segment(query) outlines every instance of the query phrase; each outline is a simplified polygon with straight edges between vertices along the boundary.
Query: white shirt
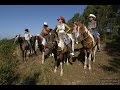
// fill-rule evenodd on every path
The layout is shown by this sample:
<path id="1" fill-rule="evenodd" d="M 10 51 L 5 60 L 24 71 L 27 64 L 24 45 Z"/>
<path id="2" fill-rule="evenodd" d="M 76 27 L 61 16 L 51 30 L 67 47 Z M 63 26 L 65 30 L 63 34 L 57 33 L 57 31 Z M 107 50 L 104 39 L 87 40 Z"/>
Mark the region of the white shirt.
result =
<path id="1" fill-rule="evenodd" d="M 30 40 L 31 36 L 30 38 L 31 35 L 28 33 L 26 33 L 24 34 L 25 40 Z"/>
<path id="2" fill-rule="evenodd" d="M 58 24 L 57 27 L 59 33 L 64 33 L 65 31 L 65 25 L 63 24 Z"/>

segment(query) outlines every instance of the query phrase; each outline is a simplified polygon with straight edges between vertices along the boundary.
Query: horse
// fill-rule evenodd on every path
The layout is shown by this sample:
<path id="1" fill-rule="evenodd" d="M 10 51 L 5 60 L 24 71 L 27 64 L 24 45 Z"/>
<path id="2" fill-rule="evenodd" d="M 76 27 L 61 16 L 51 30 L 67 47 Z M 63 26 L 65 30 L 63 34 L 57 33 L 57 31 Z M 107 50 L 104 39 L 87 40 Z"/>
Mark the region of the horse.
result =
<path id="1" fill-rule="evenodd" d="M 93 57 L 93 62 L 95 62 L 95 56 L 97 47 L 97 43 L 94 38 L 92 34 L 90 32 L 86 27 L 83 22 L 79 22 L 79 24 L 78 24 L 80 28 L 79 29 L 79 33 L 80 37 L 79 37 L 81 41 L 81 43 L 83 47 L 83 49 L 85 56 L 84 69 L 88 68 L 87 67 L 87 62 L 89 59 L 89 62 L 88 67 L 90 71 L 91 69 L 91 61 Z"/>
<path id="2" fill-rule="evenodd" d="M 45 56 L 45 50 L 46 46 L 45 48 L 46 43 L 45 39 L 40 35 L 36 35 L 35 37 L 34 35 L 35 48 L 36 52 L 39 48 L 39 50 L 42 54 L 42 64 L 44 64 Z"/>
<path id="3" fill-rule="evenodd" d="M 24 37 L 19 36 L 21 35 L 17 35 L 16 34 L 14 43 L 17 42 L 19 43 L 20 48 L 22 52 L 22 57 L 24 62 L 25 61 L 26 63 L 26 59 L 27 51 L 30 50 L 30 52 L 29 56 L 30 56 L 32 49 L 34 51 L 35 55 L 37 55 L 35 50 L 34 43 L 32 44 L 32 48 L 30 48 L 28 43 L 25 39 L 24 41 Z"/>
<path id="4" fill-rule="evenodd" d="M 56 73 L 58 67 L 58 63 L 60 63 L 61 70 L 60 71 L 60 76 L 63 76 L 63 62 L 64 64 L 66 60 L 67 64 L 67 66 L 70 58 L 70 52 L 68 48 L 67 49 L 67 45 L 66 47 L 65 44 L 60 42 L 61 46 L 62 45 L 60 48 L 59 43 L 59 39 L 55 29 L 51 31 L 48 36 L 48 40 L 47 47 L 51 54 L 52 52 L 54 54 L 55 64 L 54 73 Z M 58 57 L 59 55 L 59 59 Z"/>

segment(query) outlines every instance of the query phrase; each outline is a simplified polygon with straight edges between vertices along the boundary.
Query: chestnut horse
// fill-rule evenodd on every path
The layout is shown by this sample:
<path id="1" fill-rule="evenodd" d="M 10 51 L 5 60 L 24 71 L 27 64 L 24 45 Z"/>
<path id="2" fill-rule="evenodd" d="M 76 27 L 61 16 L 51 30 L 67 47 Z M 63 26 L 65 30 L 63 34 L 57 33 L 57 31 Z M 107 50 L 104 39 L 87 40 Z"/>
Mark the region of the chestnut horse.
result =
<path id="1" fill-rule="evenodd" d="M 91 69 L 91 60 L 93 56 L 93 62 L 95 62 L 95 56 L 97 47 L 97 43 L 98 43 L 94 38 L 92 34 L 90 32 L 82 22 L 78 22 L 80 23 L 78 24 L 80 28 L 79 27 L 79 31 L 81 43 L 82 44 L 85 56 L 84 70 L 85 69 L 87 68 L 87 61 L 88 63 L 88 67 L 90 71 Z"/>

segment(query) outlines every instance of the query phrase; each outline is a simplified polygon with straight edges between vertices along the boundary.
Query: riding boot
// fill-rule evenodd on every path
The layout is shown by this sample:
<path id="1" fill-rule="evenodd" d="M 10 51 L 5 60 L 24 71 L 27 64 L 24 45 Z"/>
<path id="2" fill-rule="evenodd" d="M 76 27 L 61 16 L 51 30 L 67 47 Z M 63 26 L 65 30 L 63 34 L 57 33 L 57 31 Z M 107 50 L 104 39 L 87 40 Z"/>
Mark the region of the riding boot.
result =
<path id="1" fill-rule="evenodd" d="M 97 37 L 98 41 L 97 48 L 98 52 L 100 52 L 100 40 L 99 36 Z"/>
<path id="2" fill-rule="evenodd" d="M 67 46 L 70 51 L 70 54 L 73 56 L 74 55 L 71 44 L 68 44 Z"/>

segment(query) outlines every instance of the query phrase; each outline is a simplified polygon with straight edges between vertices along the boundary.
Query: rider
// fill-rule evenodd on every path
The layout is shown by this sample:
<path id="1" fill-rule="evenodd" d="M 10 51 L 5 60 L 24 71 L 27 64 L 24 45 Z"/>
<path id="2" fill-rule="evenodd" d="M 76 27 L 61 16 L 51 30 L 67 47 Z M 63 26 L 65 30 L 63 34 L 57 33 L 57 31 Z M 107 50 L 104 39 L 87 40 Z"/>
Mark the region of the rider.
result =
<path id="1" fill-rule="evenodd" d="M 70 43 L 70 39 L 67 34 L 70 30 L 70 28 L 66 23 L 65 25 L 65 20 L 63 16 L 60 16 L 57 20 L 60 22 L 58 23 L 56 32 L 58 33 L 58 38 L 59 36 L 60 41 L 64 42 L 69 49 L 71 53 L 69 54 L 74 55 L 73 51 L 74 52 L 72 49 L 72 47 Z M 68 30 L 67 31 L 65 30 L 67 27 Z"/>
<path id="2" fill-rule="evenodd" d="M 75 20 L 73 30 L 73 36 L 76 43 L 77 44 L 78 44 L 78 40 L 79 28 L 78 24 Z"/>
<path id="3" fill-rule="evenodd" d="M 89 14 L 88 18 L 89 18 L 88 26 L 88 30 L 90 30 L 90 31 L 95 38 L 99 40 L 101 38 L 99 37 L 100 35 L 96 29 L 96 16 L 93 14 Z"/>
<path id="4" fill-rule="evenodd" d="M 99 38 L 99 34 L 97 30 L 96 29 L 96 16 L 93 14 L 89 14 L 88 19 L 89 17 L 88 28 L 91 32 L 95 38 Z"/>
<path id="5" fill-rule="evenodd" d="M 29 31 L 28 29 L 25 29 L 24 37 L 25 39 L 28 43 L 30 48 L 32 48 L 31 41 L 30 41 L 32 36 Z"/>
<path id="6" fill-rule="evenodd" d="M 47 42 L 47 36 L 51 30 L 48 26 L 47 22 L 44 22 L 43 24 L 43 28 L 41 33 L 40 34 L 41 38 L 43 39 L 42 44 L 45 46 Z"/>

